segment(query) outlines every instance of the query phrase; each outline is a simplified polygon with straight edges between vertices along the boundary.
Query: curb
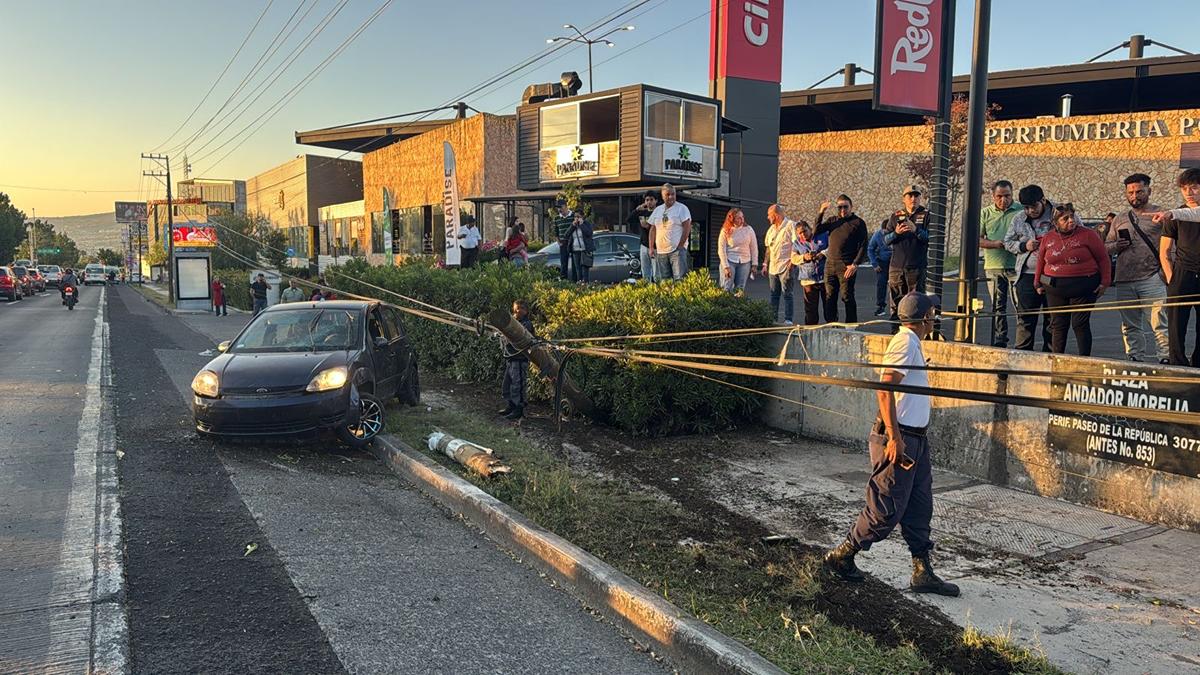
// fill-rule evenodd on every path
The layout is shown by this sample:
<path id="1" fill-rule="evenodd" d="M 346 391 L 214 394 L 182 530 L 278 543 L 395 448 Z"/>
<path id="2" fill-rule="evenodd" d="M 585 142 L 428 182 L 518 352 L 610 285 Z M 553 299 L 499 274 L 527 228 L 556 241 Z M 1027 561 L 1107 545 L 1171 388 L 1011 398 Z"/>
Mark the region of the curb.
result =
<path id="1" fill-rule="evenodd" d="M 521 554 L 522 558 L 566 588 L 578 599 L 605 616 L 642 643 L 654 646 L 656 652 L 665 656 L 682 672 L 699 673 L 777 674 L 784 672 L 744 645 L 691 616 L 601 560 L 566 540 L 540 527 L 515 510 L 394 437 L 380 435 L 371 446 L 371 452 L 400 476 L 412 482 L 434 499 L 468 520 L 500 545 Z"/>

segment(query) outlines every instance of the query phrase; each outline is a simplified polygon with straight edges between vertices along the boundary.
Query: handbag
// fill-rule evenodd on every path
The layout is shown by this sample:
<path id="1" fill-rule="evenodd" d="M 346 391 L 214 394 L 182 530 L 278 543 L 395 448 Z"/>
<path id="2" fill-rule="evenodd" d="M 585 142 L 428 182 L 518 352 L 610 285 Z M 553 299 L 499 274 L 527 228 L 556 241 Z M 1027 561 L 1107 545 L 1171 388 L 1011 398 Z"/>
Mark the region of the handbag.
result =
<path id="1" fill-rule="evenodd" d="M 594 258 L 594 251 L 586 251 L 581 252 L 581 264 L 584 266 L 589 267 L 593 266 Z"/>

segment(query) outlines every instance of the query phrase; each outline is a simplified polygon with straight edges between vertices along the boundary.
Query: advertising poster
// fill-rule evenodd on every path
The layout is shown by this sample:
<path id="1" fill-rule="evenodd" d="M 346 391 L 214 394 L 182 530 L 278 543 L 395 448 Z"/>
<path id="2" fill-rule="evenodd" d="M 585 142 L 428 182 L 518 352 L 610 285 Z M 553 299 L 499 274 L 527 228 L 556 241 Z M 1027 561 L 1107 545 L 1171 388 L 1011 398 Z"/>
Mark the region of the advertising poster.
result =
<path id="1" fill-rule="evenodd" d="M 876 49 L 873 104 L 876 109 L 933 116 L 938 114 L 940 99 L 940 83 L 949 23 L 946 19 L 949 0 L 879 0 L 877 6 Z"/>
<path id="2" fill-rule="evenodd" d="M 453 149 L 449 142 L 444 142 L 443 210 L 445 225 L 445 265 L 450 266 L 456 266 L 461 264 L 461 252 L 459 235 L 459 200 L 458 196 L 455 157 Z"/>

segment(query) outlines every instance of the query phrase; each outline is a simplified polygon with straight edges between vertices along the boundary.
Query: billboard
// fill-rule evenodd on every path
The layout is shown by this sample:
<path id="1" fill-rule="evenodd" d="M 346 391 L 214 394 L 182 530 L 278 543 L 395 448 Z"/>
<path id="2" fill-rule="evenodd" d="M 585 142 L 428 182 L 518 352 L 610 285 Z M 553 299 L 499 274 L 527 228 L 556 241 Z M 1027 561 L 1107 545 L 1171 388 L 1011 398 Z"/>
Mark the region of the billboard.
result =
<path id="1" fill-rule="evenodd" d="M 173 242 L 175 247 L 212 247 L 217 245 L 217 236 L 215 228 L 210 226 L 190 225 L 182 225 L 174 227 Z"/>
<path id="2" fill-rule="evenodd" d="M 734 2 L 727 0 L 712 0 L 710 36 L 710 81 L 727 77 L 781 83 L 784 0 L 749 0 Z"/>
<path id="3" fill-rule="evenodd" d="M 125 223 L 145 223 L 147 219 L 147 204 L 143 202 L 129 202 L 117 201 L 115 204 L 115 216 L 116 222 Z"/>
<path id="4" fill-rule="evenodd" d="M 947 47 L 947 36 L 953 33 L 948 16 L 951 0 L 878 0 L 877 9 L 876 44 L 873 103 L 874 109 L 933 116 L 939 114 L 941 82 Z"/>

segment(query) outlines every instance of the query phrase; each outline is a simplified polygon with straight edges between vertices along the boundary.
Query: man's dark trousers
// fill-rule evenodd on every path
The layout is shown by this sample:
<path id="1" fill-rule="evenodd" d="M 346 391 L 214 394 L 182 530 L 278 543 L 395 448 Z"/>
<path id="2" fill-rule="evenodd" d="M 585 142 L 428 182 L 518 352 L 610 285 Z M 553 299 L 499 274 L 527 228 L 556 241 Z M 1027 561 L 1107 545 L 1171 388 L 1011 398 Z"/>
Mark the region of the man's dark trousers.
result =
<path id="1" fill-rule="evenodd" d="M 526 404 L 527 380 L 529 368 L 529 360 L 507 360 L 502 385 L 502 395 L 508 404 L 516 408 L 524 408 Z"/>
<path id="2" fill-rule="evenodd" d="M 896 526 L 900 525 L 903 536 L 913 556 L 925 555 L 933 548 L 930 525 L 933 512 L 932 472 L 928 442 L 926 436 L 902 432 L 906 455 L 915 462 L 911 469 L 906 470 L 891 462 L 885 456 L 885 442 L 869 442 L 872 475 L 866 489 L 866 503 L 848 535 L 848 540 L 862 550 L 868 550 L 873 544 L 886 538 Z M 872 440 L 884 437 L 872 435 Z"/>
<path id="3" fill-rule="evenodd" d="M 888 299 L 888 271 L 885 265 L 881 270 L 875 273 L 876 291 L 876 310 L 881 311 L 885 309 L 889 306 Z"/>
<path id="4" fill-rule="evenodd" d="M 1197 312 L 1197 340 L 1189 362 L 1186 352 L 1187 331 L 1190 317 L 1194 307 L 1189 305 L 1167 307 L 1168 322 L 1169 360 L 1172 365 L 1200 367 L 1200 311 Z M 1191 301 L 1194 294 L 1200 294 L 1200 273 L 1181 269 L 1177 264 L 1172 273 L 1171 281 L 1168 285 L 1167 298 L 1168 303 Z"/>
<path id="5" fill-rule="evenodd" d="M 559 240 L 560 268 L 560 278 L 564 280 L 568 279 L 569 266 L 571 259 L 571 255 L 569 241 L 565 240 Z"/>
<path id="6" fill-rule="evenodd" d="M 857 306 L 854 292 L 855 276 L 844 278 L 845 267 L 839 269 L 835 268 L 827 269 L 825 279 L 825 295 L 827 299 L 826 312 L 826 322 L 838 322 L 838 297 L 846 307 L 846 323 L 857 323 Z"/>
<path id="7" fill-rule="evenodd" d="M 923 291 L 924 285 L 924 268 L 907 267 L 905 268 L 890 268 L 888 272 L 889 303 L 890 309 L 890 319 L 894 322 L 898 321 L 897 307 L 900 300 L 911 291 Z M 893 334 L 898 327 L 899 323 L 893 323 Z"/>
<path id="8" fill-rule="evenodd" d="M 1024 350 L 1033 350 L 1035 342 L 1035 332 L 1039 318 L 1042 318 L 1042 351 L 1051 352 L 1052 338 L 1049 315 L 1042 315 L 1041 311 L 1047 307 L 1046 296 L 1036 292 L 1033 281 L 1033 274 L 1022 273 L 1015 285 L 1015 289 L 1017 313 L 1017 328 L 1015 349 Z"/>

